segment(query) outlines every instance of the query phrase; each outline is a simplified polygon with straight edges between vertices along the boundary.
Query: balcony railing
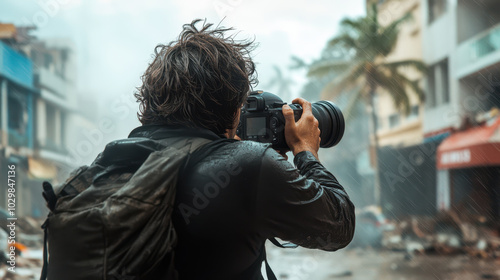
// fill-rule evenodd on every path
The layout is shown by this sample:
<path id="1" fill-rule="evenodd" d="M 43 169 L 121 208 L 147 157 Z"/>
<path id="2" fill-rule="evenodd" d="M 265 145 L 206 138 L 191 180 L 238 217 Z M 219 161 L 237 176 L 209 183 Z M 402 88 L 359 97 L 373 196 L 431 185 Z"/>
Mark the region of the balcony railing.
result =
<path id="1" fill-rule="evenodd" d="M 495 26 L 480 33 L 474 37 L 468 40 L 463 43 L 458 47 L 459 63 L 460 67 L 469 65 L 490 54 L 500 50 L 500 24 Z"/>
<path id="2" fill-rule="evenodd" d="M 0 41 L 0 74 L 17 83 L 25 87 L 32 88 L 33 86 L 33 68 L 32 61 L 20 53 L 16 51 L 4 43 Z"/>
<path id="3" fill-rule="evenodd" d="M 38 139 L 36 142 L 36 148 L 40 150 L 46 150 L 62 154 L 67 154 L 68 151 L 65 146 L 61 144 L 57 144 L 54 140 L 48 138 L 43 142 L 46 142 L 42 144 Z"/>
<path id="4" fill-rule="evenodd" d="M 8 134 L 8 145 L 12 147 L 17 148 L 24 147 L 31 148 L 31 142 L 29 136 L 25 134 L 22 134 L 14 130 L 9 129 Z"/>

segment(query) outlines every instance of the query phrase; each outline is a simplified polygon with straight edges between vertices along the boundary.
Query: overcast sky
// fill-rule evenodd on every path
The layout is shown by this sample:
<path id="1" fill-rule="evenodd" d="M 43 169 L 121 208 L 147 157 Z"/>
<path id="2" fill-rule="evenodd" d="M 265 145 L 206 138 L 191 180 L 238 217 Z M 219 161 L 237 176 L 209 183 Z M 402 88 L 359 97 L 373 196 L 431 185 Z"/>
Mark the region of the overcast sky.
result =
<path id="1" fill-rule="evenodd" d="M 365 14 L 365 0 L 343 0 L 286 1 L 278 0 L 195 0 L 173 1 L 147 0 L 136 1 L 130 0 L 0 0 L 0 21 L 23 25 L 34 24 L 38 26 L 38 31 L 34 33 L 40 38 L 68 38 L 74 42 L 77 61 L 77 87 L 79 93 L 98 97 L 103 101 L 118 95 L 132 95 L 136 87 L 140 85 L 139 77 L 147 66 L 154 48 L 158 43 L 166 43 L 175 39 L 181 30 L 182 24 L 189 22 L 196 18 L 206 18 L 208 22 L 218 23 L 225 17 L 221 25 L 234 27 L 240 31 L 241 38 L 254 36 L 259 45 L 254 54 L 260 81 L 259 89 L 264 89 L 273 74 L 273 65 L 278 65 L 296 81 L 292 95 L 297 95 L 305 80 L 304 73 L 289 73 L 290 56 L 295 55 L 307 60 L 317 57 L 328 39 L 337 33 L 339 21 L 345 17 L 356 17 Z"/>

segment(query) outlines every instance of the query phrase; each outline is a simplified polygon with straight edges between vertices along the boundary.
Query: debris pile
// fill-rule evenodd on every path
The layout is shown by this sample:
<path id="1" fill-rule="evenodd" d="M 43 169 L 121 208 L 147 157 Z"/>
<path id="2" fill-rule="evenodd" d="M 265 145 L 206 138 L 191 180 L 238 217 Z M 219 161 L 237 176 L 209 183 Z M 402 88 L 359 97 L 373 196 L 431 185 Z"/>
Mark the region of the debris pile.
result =
<path id="1" fill-rule="evenodd" d="M 0 226 L 0 279 L 5 280 L 16 280 L 39 279 L 41 269 L 43 262 L 43 232 L 41 228 L 42 220 L 37 220 L 30 217 L 21 217 L 16 220 L 14 233 L 15 239 L 15 243 L 10 239 L 11 235 L 11 229 L 3 225 L 8 225 L 7 221 L 7 216 L 0 218 L 2 226 Z"/>
<path id="2" fill-rule="evenodd" d="M 405 251 L 409 259 L 415 254 L 444 254 L 448 255 L 455 254 L 466 254 L 472 257 L 483 258 L 491 258 L 500 260 L 500 224 L 489 221 L 483 217 L 459 215 L 455 212 L 451 211 L 440 214 L 435 217 L 422 217 L 414 216 L 408 217 L 399 221 L 394 231 L 384 233 L 382 244 L 384 248 L 397 251 Z"/>

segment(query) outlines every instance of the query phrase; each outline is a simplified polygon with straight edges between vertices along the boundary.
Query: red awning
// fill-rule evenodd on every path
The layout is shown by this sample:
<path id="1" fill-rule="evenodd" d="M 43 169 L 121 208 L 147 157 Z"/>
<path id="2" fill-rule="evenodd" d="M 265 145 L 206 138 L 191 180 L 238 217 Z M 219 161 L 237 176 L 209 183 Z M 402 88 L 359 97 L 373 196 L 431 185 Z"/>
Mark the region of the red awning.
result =
<path id="1" fill-rule="evenodd" d="M 497 117 L 496 120 L 490 120 L 487 124 L 459 132 L 453 134 L 444 140 L 439 146 L 437 152 L 437 169 L 443 169 L 464 168 L 468 167 L 500 165 L 500 117 Z"/>

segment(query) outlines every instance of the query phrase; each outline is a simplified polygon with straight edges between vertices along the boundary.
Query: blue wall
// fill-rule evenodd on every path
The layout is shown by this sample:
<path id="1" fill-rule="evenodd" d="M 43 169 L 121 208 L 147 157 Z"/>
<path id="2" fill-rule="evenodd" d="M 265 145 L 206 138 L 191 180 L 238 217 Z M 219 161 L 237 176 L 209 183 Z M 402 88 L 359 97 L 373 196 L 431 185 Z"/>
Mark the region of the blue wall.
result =
<path id="1" fill-rule="evenodd" d="M 4 43 L 0 41 L 0 78 L 6 78 L 8 83 L 7 90 L 7 96 L 17 96 L 22 105 L 24 111 L 27 115 L 26 126 L 20 131 L 8 128 L 9 145 L 15 147 L 24 147 L 33 148 L 34 142 L 34 137 L 33 133 L 34 127 L 34 112 L 33 108 L 34 104 L 34 98 L 33 94 L 34 86 L 34 81 L 33 64 L 31 60 L 22 54 L 16 51 Z M 9 104 L 7 104 L 7 108 L 9 109 Z"/>
<path id="2" fill-rule="evenodd" d="M 0 75 L 1 75 L 14 82 L 29 88 L 33 88 L 33 64 L 31 60 L 13 49 L 4 43 L 0 41 Z"/>

